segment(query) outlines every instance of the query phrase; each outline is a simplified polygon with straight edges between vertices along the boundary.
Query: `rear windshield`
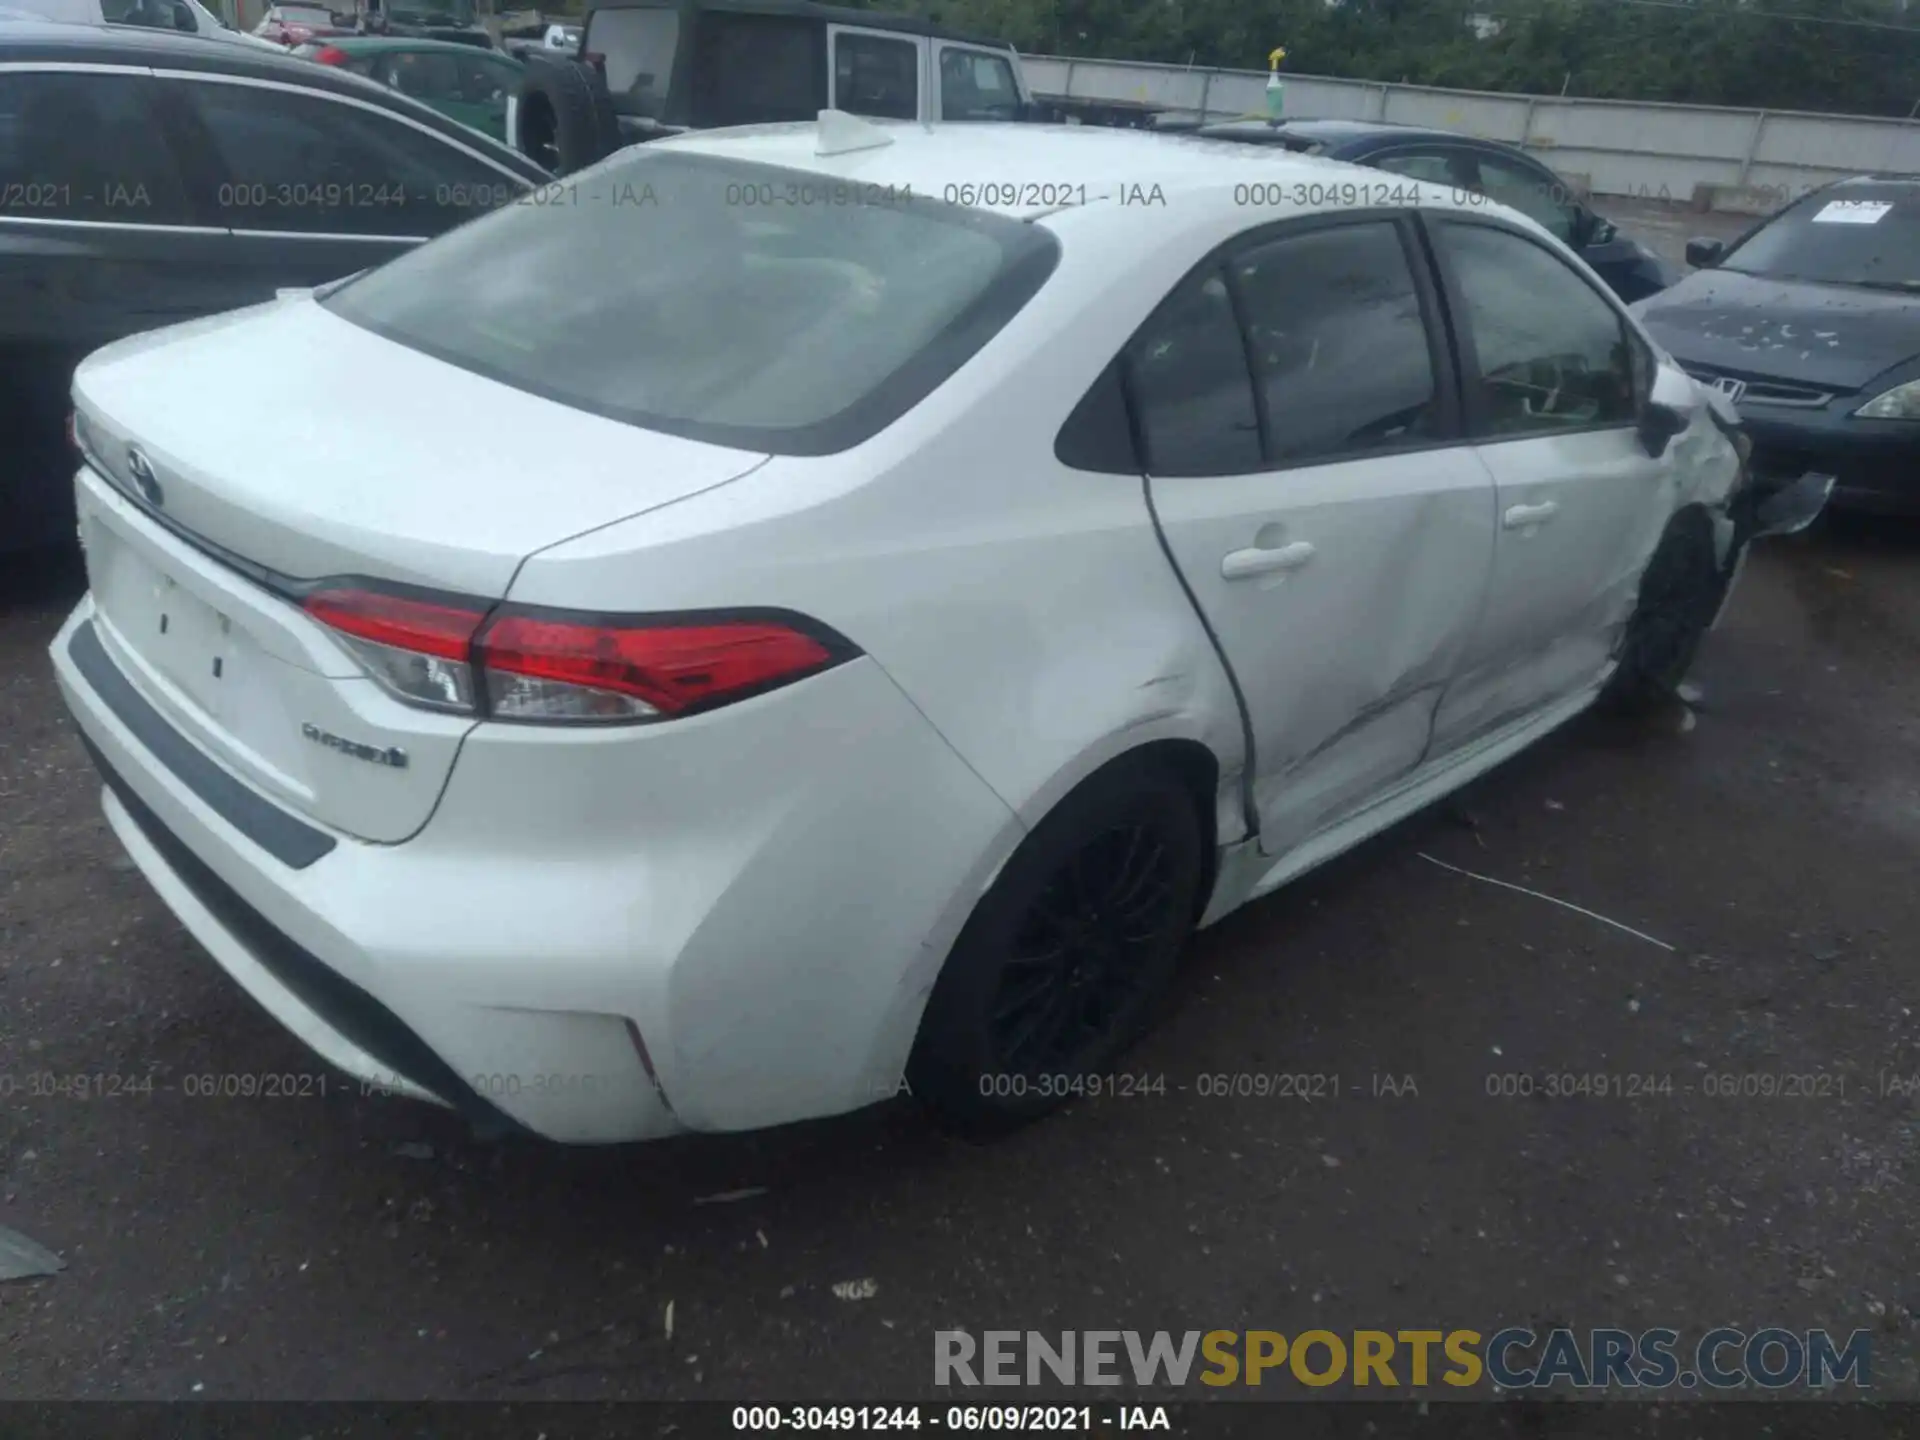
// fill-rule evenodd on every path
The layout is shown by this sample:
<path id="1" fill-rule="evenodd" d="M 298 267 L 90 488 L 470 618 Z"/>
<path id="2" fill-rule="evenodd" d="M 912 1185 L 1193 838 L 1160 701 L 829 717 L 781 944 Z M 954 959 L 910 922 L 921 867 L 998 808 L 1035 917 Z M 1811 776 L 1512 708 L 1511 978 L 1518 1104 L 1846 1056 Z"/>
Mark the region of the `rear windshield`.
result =
<path id="1" fill-rule="evenodd" d="M 1808 197 L 1774 219 L 1729 253 L 1720 268 L 1772 277 L 1920 292 L 1920 185 L 1902 186 L 1847 186 Z"/>
<path id="2" fill-rule="evenodd" d="M 921 197 L 885 196 L 819 175 L 637 146 L 592 169 L 469 223 L 329 293 L 322 303 L 342 317 L 403 345 L 531 393 L 634 424 L 719 444 L 789 454 L 824 454 L 861 442 L 920 401 L 999 331 L 1042 285 L 1058 259 L 1056 241 L 1042 227 Z"/>

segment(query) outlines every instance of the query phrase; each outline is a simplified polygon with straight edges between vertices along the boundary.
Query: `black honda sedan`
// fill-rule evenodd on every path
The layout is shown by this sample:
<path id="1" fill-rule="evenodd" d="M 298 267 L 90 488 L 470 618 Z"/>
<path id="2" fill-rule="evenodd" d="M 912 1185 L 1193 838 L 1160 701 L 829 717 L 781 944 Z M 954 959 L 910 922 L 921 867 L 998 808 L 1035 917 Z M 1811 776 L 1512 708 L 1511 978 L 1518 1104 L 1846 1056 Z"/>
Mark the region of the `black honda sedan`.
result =
<path id="1" fill-rule="evenodd" d="M 1194 129 L 1200 137 L 1272 146 L 1362 165 L 1486 196 L 1526 214 L 1575 251 L 1624 301 L 1633 302 L 1660 290 L 1677 277 L 1674 267 L 1593 211 L 1572 185 L 1528 154 L 1512 146 L 1455 133 L 1381 121 L 1323 119 L 1267 120 L 1255 119 L 1208 124 Z"/>
<path id="2" fill-rule="evenodd" d="M 477 214 L 525 195 L 550 177 L 522 155 L 370 80 L 252 46 L 149 31 L 8 19 L 0 22 L 0 554 L 68 540 L 74 532 L 72 477 L 78 462 L 64 431 L 73 366 L 90 351 L 127 335 L 275 298 L 277 289 L 313 287 L 375 265 Z M 324 383 L 353 394 L 354 376 L 260 377 L 260 392 L 229 397 L 234 405 L 271 406 L 275 385 Z"/>
<path id="3" fill-rule="evenodd" d="M 1708 239 L 1690 242 L 1686 258 L 1700 270 L 1634 309 L 1650 332 L 1691 373 L 1734 398 L 1753 440 L 1756 473 L 1787 479 L 1812 469 L 1838 477 L 1831 505 L 1859 511 L 1920 516 L 1920 179 L 1862 176 L 1814 192 L 1750 230 L 1729 247 Z"/>

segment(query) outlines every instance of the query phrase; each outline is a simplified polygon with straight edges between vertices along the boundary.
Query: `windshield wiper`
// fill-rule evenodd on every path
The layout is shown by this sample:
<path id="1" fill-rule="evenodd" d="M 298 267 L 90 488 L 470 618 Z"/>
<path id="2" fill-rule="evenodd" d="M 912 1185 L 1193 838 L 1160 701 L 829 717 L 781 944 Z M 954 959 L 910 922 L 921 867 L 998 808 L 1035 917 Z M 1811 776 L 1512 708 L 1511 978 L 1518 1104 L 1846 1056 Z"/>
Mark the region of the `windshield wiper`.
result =
<path id="1" fill-rule="evenodd" d="M 1898 293 L 1920 293 L 1920 279 L 1907 279 L 1875 280 L 1864 279 L 1841 282 L 1863 288 L 1890 291 Z"/>

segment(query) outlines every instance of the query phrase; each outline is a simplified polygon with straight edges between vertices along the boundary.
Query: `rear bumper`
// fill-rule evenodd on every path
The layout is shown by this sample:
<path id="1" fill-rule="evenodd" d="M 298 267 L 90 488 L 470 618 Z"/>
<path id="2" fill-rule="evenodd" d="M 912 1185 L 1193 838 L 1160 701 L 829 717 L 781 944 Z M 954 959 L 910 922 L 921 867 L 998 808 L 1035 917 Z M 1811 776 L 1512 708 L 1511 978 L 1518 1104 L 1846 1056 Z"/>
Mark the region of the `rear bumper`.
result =
<path id="1" fill-rule="evenodd" d="M 685 1130 L 745 1129 L 851 1110 L 895 1092 L 932 979 L 973 903 L 1019 834 L 1013 817 L 870 661 L 856 661 L 778 693 L 676 724 L 643 772 L 623 773 L 623 760 L 660 742 L 530 734 L 530 727 L 480 727 L 429 824 L 405 844 L 376 844 L 324 830 L 325 851 L 301 866 L 267 848 L 257 824 L 217 782 L 271 805 L 222 769 L 210 784 L 111 682 L 90 674 L 91 596 L 73 614 L 51 648 L 58 683 L 107 784 L 106 815 L 136 864 L 189 931 L 258 1003 L 327 1061 L 366 1083 L 451 1106 L 479 1122 L 578 1143 L 647 1139 Z M 742 745 L 743 724 L 767 744 Z"/>

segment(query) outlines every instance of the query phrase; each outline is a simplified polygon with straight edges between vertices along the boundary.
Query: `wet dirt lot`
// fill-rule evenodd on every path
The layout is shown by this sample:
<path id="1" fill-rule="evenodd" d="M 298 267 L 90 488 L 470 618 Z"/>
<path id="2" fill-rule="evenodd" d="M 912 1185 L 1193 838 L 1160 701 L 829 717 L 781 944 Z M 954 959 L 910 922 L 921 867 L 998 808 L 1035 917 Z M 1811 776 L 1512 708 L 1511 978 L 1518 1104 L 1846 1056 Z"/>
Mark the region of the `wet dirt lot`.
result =
<path id="1" fill-rule="evenodd" d="M 208 1099 L 186 1093 L 201 1074 L 319 1075 L 318 1064 L 221 975 L 119 855 L 42 654 L 80 582 L 42 565 L 0 587 L 0 1167 L 0 1221 L 59 1251 L 64 1273 L 0 1286 L 0 1395 L 25 1398 L 904 1398 L 929 1392 L 935 1329 L 1498 1328 L 1505 1324 L 1874 1329 L 1878 1391 L 1919 1397 L 1920 1239 L 1911 1220 L 1920 1078 L 1920 527 L 1849 524 L 1762 548 L 1695 673 L 1704 693 L 1692 733 L 1584 720 L 1436 808 L 1199 938 L 1170 1016 L 1126 1064 L 1160 1092 L 1091 1102 L 988 1148 L 940 1137 L 905 1103 L 786 1131 L 590 1152 L 476 1141 L 444 1113 L 330 1082 L 326 1095 Z M 1218 1095 L 1214 1076 L 1337 1076 L 1337 1099 Z M 1644 1094 L 1542 1098 L 1540 1077 L 1573 1073 L 1653 1080 Z M 35 1089 L 37 1076 L 152 1077 L 152 1092 L 77 1098 Z M 1667 945 L 1433 864 L 1427 858 L 1567 900 Z M 836 1282 L 872 1280 L 870 1298 L 838 1299 Z"/>

